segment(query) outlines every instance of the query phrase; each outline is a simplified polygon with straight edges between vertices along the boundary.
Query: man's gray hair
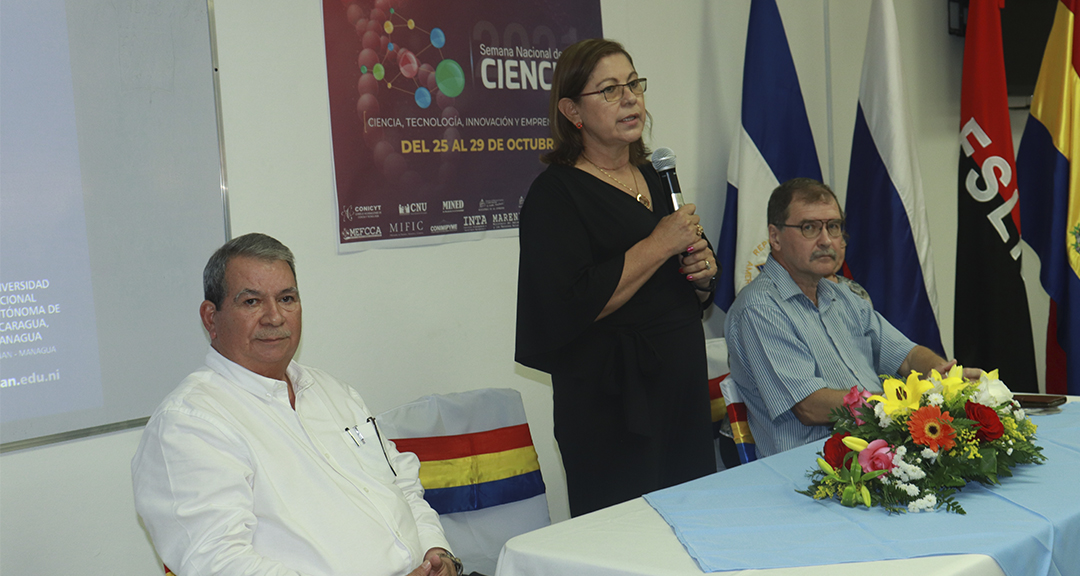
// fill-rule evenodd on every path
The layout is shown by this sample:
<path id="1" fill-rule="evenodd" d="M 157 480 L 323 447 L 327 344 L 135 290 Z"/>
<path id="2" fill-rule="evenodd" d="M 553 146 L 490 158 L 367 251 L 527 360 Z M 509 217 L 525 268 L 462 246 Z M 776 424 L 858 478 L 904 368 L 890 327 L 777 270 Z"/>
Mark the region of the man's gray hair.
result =
<path id="1" fill-rule="evenodd" d="M 294 256 L 290 249 L 277 240 L 267 235 L 259 233 L 250 233 L 230 240 L 213 253 L 203 271 L 204 299 L 213 303 L 217 309 L 221 309 L 227 294 L 227 290 L 225 278 L 227 265 L 234 257 L 248 257 L 268 262 L 285 261 L 296 278 Z"/>

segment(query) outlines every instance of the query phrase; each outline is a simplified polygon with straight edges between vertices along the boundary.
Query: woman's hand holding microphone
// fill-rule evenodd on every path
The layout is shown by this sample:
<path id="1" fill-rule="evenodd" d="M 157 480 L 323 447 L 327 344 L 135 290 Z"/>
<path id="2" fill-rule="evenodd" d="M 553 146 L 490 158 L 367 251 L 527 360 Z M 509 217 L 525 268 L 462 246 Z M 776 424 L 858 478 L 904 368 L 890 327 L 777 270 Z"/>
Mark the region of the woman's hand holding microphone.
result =
<path id="1" fill-rule="evenodd" d="M 703 230 L 700 224 L 700 217 L 694 213 L 696 209 L 695 204 L 686 204 L 678 210 L 662 219 L 651 235 L 659 245 L 668 251 L 669 255 L 680 255 L 680 273 L 686 275 L 686 279 L 694 284 L 695 288 L 703 292 L 710 292 L 715 284 L 714 279 L 719 272 L 715 256 L 702 236 Z"/>

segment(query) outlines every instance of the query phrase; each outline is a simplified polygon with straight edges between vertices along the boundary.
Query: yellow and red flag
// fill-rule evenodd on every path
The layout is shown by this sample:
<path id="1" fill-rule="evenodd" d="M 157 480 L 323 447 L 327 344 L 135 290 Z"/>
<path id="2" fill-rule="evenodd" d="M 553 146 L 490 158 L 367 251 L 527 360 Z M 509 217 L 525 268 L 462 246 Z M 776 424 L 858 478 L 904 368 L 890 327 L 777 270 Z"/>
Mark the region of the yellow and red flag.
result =
<path id="1" fill-rule="evenodd" d="M 1046 392 L 1080 394 L 1080 157 L 1080 38 L 1076 33 L 1076 21 L 1080 0 L 1060 0 L 1044 54 L 1017 160 L 1017 177 L 1021 198 L 1023 237 L 1041 258 L 1040 280 L 1051 299 L 1047 346 Z"/>

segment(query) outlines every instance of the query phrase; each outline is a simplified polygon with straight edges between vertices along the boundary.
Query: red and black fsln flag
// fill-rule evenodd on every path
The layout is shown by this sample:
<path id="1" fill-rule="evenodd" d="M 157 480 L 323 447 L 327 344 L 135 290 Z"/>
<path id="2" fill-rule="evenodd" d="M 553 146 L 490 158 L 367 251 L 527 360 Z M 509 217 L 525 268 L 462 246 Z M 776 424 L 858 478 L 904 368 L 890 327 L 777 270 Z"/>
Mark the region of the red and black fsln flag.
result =
<path id="1" fill-rule="evenodd" d="M 1027 295 L 1021 272 L 1020 220 L 1014 156 L 1007 104 L 1006 82 L 1002 48 L 1000 12 L 1004 0 L 970 0 L 963 65 L 961 104 L 957 249 L 954 331 L 955 356 L 961 364 L 986 370 L 1000 369 L 1000 378 L 1014 391 L 1038 392 L 1034 347 Z"/>

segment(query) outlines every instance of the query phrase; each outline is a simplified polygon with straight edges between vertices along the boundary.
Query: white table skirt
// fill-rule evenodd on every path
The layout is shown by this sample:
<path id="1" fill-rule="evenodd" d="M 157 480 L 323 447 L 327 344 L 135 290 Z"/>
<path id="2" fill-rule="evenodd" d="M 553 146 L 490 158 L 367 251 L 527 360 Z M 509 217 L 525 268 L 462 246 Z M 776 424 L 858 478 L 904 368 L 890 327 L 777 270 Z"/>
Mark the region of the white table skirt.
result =
<path id="1" fill-rule="evenodd" d="M 518 536 L 507 542 L 500 555 L 496 576 L 699 576 L 704 574 L 685 550 L 669 526 L 642 497 L 627 502 Z M 782 569 L 736 571 L 716 574 L 757 574 L 768 576 L 908 576 L 915 574 L 922 576 L 1005 576 L 996 562 L 987 555 L 957 555 Z"/>

